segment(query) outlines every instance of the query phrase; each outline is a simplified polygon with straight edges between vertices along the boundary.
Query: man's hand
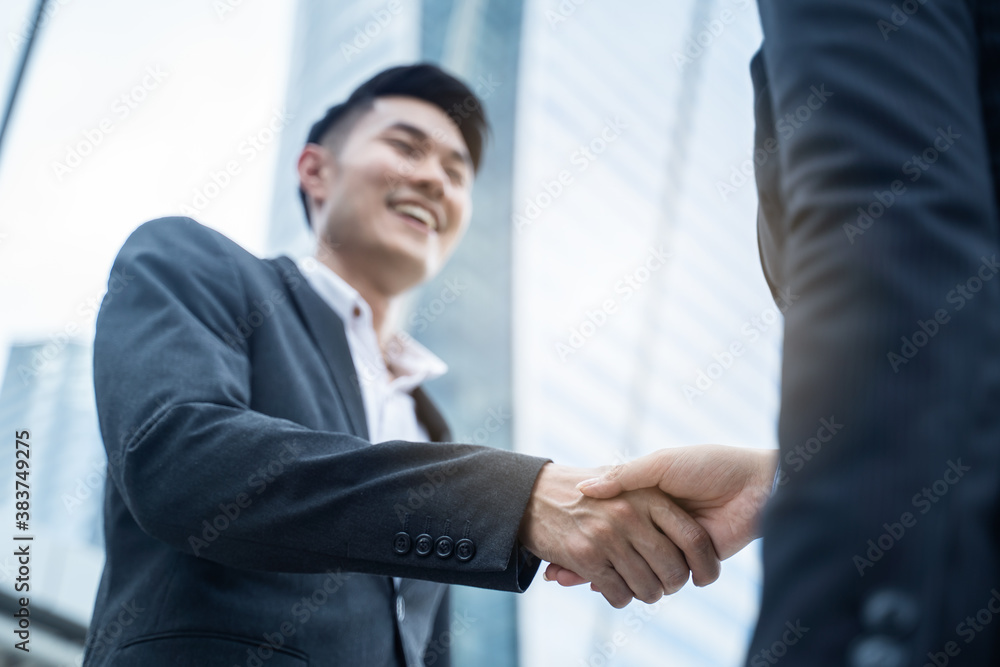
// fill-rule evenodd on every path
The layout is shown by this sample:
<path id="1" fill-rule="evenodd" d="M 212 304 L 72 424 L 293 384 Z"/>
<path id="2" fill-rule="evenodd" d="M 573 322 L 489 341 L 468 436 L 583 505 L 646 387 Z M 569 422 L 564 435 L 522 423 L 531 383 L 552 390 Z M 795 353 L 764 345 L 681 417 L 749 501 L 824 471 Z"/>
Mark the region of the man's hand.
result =
<path id="1" fill-rule="evenodd" d="M 614 466 L 599 477 L 582 482 L 578 487 L 582 493 L 593 498 L 612 498 L 623 492 L 656 486 L 669 495 L 709 532 L 717 554 L 723 560 L 733 555 L 757 537 L 757 521 L 764 505 L 770 496 L 777 463 L 777 451 L 709 445 L 662 449 L 628 463 Z"/>
<path id="2" fill-rule="evenodd" d="M 715 552 L 722 561 L 736 553 L 757 536 L 757 524 L 760 513 L 771 492 L 777 461 L 777 451 L 729 447 L 717 445 L 704 445 L 689 447 L 664 449 L 625 464 L 613 466 L 602 475 L 582 482 L 579 487 L 582 493 L 593 498 L 613 498 L 624 492 L 657 486 L 707 530 L 713 542 Z M 576 585 L 592 580 L 565 562 L 557 561 L 546 570 L 545 577 L 566 586 Z M 594 588 L 603 590 L 598 582 L 594 581 Z"/>
<path id="3" fill-rule="evenodd" d="M 696 585 L 707 585 L 718 577 L 720 566 L 708 531 L 657 489 L 644 489 L 623 493 L 624 488 L 617 488 L 606 496 L 621 496 L 608 500 L 596 500 L 582 495 L 576 488 L 578 483 L 602 471 L 570 468 L 549 463 L 542 467 L 532 492 L 519 535 L 522 544 L 538 557 L 562 565 L 589 582 L 616 608 L 624 607 L 634 597 L 648 603 L 656 602 L 664 593 L 673 594 L 686 583 L 690 570 Z"/>

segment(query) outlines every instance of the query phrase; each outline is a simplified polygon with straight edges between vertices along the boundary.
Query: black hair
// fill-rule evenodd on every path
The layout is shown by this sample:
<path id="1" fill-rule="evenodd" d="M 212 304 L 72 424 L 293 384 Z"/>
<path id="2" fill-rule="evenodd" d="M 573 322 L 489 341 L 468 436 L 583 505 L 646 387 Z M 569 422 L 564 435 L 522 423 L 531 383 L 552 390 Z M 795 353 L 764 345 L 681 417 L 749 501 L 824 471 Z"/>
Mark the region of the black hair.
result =
<path id="1" fill-rule="evenodd" d="M 406 96 L 426 101 L 441 108 L 459 128 L 473 164 L 474 171 L 478 171 L 484 143 L 489 127 L 481 101 L 464 83 L 435 65 L 428 63 L 419 63 L 413 65 L 392 67 L 381 72 L 358 87 L 347 100 L 328 109 L 323 117 L 311 126 L 306 142 L 319 144 L 334 131 L 349 130 L 357 119 L 371 108 L 376 98 L 387 96 Z M 299 191 L 307 222 L 311 227 L 307 196 L 300 185 Z"/>

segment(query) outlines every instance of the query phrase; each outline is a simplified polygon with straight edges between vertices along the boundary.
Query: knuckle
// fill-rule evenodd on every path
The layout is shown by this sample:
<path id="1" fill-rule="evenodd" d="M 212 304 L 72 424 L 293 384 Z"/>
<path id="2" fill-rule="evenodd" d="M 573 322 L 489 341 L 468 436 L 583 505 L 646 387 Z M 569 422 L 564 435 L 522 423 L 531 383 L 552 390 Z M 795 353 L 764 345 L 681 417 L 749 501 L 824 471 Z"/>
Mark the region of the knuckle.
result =
<path id="1" fill-rule="evenodd" d="M 612 523 L 606 522 L 601 522 L 593 527 L 592 532 L 593 542 L 603 544 L 611 544 L 617 541 L 616 536 L 616 531 Z M 596 550 L 595 546 L 591 544 L 591 548 Z"/>
<path id="2" fill-rule="evenodd" d="M 592 542 L 587 541 L 580 544 L 575 550 L 579 560 L 592 567 L 601 559 L 601 553 Z"/>
<path id="3" fill-rule="evenodd" d="M 670 595 L 675 593 L 682 589 L 687 582 L 689 577 L 689 571 L 685 569 L 678 569 L 674 568 L 668 573 L 664 585 L 664 590 L 665 594 Z"/>
<path id="4" fill-rule="evenodd" d="M 682 532 L 682 539 L 685 544 L 684 552 L 700 555 L 705 555 L 715 550 L 710 536 L 705 529 L 695 522 L 691 524 L 686 525 Z"/>
<path id="5" fill-rule="evenodd" d="M 653 554 L 659 567 L 657 571 L 670 571 L 687 566 L 687 561 L 682 553 L 670 542 L 666 541 L 662 541 L 658 543 Z"/>
<path id="6" fill-rule="evenodd" d="M 630 524 L 634 522 L 637 516 L 634 508 L 627 500 L 612 500 L 610 501 L 604 501 L 608 503 L 607 511 L 610 517 L 618 523 L 625 523 Z"/>
<path id="7" fill-rule="evenodd" d="M 711 584 L 718 580 L 721 573 L 721 567 L 716 563 L 712 567 L 707 579 L 703 585 Z"/>
<path id="8" fill-rule="evenodd" d="M 659 600 L 663 596 L 664 592 L 661 586 L 658 585 L 646 586 L 642 592 L 636 594 L 636 598 L 647 604 L 652 604 Z"/>
<path id="9" fill-rule="evenodd" d="M 619 609 L 623 608 L 628 605 L 632 598 L 631 595 L 624 593 L 610 593 L 606 595 L 606 597 L 611 605 L 616 608 Z"/>

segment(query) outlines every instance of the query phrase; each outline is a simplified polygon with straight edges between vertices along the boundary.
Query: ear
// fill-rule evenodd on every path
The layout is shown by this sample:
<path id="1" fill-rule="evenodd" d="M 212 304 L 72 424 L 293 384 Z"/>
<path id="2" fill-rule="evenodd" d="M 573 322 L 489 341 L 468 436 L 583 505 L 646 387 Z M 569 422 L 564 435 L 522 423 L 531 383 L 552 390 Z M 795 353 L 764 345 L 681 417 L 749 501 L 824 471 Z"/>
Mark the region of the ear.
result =
<path id="1" fill-rule="evenodd" d="M 309 143 L 303 148 L 298 160 L 297 167 L 301 187 L 312 202 L 315 209 L 322 206 L 329 181 L 333 177 L 332 166 L 328 149 L 318 144 Z"/>

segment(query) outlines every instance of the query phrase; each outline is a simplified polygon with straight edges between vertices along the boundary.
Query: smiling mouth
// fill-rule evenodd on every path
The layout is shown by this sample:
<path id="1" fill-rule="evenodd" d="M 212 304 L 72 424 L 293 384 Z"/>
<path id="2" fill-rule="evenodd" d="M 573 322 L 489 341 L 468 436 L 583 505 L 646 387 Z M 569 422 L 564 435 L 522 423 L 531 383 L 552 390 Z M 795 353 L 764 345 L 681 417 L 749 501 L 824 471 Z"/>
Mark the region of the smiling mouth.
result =
<path id="1" fill-rule="evenodd" d="M 438 222 L 434 214 L 430 211 L 422 206 L 408 202 L 404 202 L 390 206 L 391 210 L 407 219 L 409 221 L 428 231 L 437 232 L 439 227 Z"/>

